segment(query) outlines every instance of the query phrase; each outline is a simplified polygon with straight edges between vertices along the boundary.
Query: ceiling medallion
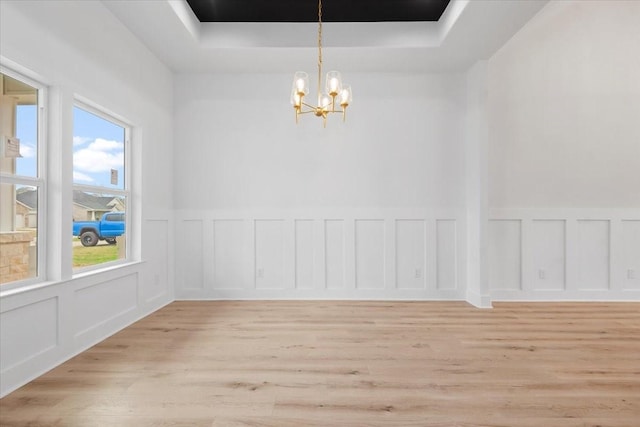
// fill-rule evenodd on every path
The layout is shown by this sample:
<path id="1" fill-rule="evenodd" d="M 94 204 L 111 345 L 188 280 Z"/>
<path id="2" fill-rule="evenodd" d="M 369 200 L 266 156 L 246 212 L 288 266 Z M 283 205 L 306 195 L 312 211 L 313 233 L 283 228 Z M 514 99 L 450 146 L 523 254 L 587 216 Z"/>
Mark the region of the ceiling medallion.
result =
<path id="1" fill-rule="evenodd" d="M 326 127 L 327 116 L 332 113 L 342 113 L 344 122 L 346 118 L 346 110 L 348 106 L 352 101 L 352 93 L 350 85 L 342 85 L 341 76 L 338 71 L 331 71 L 327 73 L 324 93 L 321 89 L 322 63 L 322 0 L 318 0 L 318 79 L 317 86 L 318 96 L 317 107 L 304 102 L 305 96 L 309 94 L 309 76 L 306 72 L 300 71 L 296 72 L 294 76 L 291 94 L 291 104 L 294 106 L 296 122 L 297 124 L 299 115 L 312 113 L 318 117 L 322 117 L 323 121 L 323 126 Z M 336 111 L 336 103 L 342 108 Z"/>

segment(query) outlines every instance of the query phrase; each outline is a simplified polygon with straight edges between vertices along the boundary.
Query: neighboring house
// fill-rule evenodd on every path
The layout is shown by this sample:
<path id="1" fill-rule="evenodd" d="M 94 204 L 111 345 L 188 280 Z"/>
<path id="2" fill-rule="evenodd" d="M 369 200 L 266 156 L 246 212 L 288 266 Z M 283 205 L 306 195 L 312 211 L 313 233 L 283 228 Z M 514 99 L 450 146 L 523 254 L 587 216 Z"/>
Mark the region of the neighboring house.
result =
<path id="1" fill-rule="evenodd" d="M 99 220 L 105 212 L 125 211 L 124 200 L 120 198 L 111 196 L 101 196 L 77 190 L 74 190 L 73 197 L 74 201 L 73 212 L 73 221 Z M 33 228 L 37 227 L 37 191 L 30 188 L 24 188 L 16 191 L 16 207 L 15 211 L 16 219 L 15 229 L 26 228 Z"/>
<path id="2" fill-rule="evenodd" d="M 73 221 L 84 221 L 88 220 L 92 221 L 99 220 L 105 212 L 124 211 L 125 209 L 124 203 L 121 198 L 110 196 L 100 196 L 78 190 L 74 190 L 73 195 L 74 202 L 73 211 Z"/>
<path id="3" fill-rule="evenodd" d="M 16 192 L 15 229 L 18 230 L 25 228 L 37 228 L 37 191 L 27 188 L 20 189 Z"/>

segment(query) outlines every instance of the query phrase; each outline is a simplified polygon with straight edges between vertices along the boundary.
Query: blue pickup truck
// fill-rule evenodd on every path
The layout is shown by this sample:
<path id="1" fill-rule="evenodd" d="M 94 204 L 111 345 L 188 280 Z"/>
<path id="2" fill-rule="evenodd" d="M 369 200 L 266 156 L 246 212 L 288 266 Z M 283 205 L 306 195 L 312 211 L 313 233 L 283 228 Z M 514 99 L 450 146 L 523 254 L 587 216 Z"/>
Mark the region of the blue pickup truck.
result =
<path id="1" fill-rule="evenodd" d="M 116 237 L 121 236 L 125 231 L 125 212 L 111 212 L 103 215 L 100 221 L 78 221 L 73 223 L 73 236 L 79 237 L 83 246 L 95 246 L 99 240 L 104 240 L 111 244 L 116 244 Z"/>

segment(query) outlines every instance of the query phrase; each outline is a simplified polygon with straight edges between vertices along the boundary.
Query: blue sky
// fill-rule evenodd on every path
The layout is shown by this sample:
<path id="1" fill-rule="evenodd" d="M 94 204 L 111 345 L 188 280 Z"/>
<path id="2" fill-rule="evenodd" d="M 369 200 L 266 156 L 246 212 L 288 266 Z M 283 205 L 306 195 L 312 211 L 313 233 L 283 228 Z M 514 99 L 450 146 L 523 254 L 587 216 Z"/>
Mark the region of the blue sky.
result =
<path id="1" fill-rule="evenodd" d="M 73 173 L 74 183 L 120 189 L 124 189 L 124 128 L 75 106 L 74 109 L 73 144 L 74 168 Z M 35 176 L 37 165 L 36 152 L 36 143 L 37 127 L 36 106 L 30 106 L 17 107 L 17 136 L 20 140 L 22 158 L 17 159 L 17 175 Z M 111 169 L 118 170 L 118 185 L 111 185 Z"/>
<path id="2" fill-rule="evenodd" d="M 124 189 L 124 143 L 125 133 L 124 128 L 77 107 L 74 107 L 73 147 L 74 153 L 74 183 L 100 186 L 120 189 Z M 118 185 L 111 185 L 111 169 L 118 170 Z"/>
<path id="3" fill-rule="evenodd" d="M 35 177 L 37 168 L 37 160 L 36 156 L 37 150 L 36 144 L 37 128 L 37 115 L 36 117 L 37 107 L 34 105 L 18 105 L 16 112 L 16 137 L 20 139 L 20 152 L 23 157 L 16 159 L 16 174 L 21 175 Z"/>

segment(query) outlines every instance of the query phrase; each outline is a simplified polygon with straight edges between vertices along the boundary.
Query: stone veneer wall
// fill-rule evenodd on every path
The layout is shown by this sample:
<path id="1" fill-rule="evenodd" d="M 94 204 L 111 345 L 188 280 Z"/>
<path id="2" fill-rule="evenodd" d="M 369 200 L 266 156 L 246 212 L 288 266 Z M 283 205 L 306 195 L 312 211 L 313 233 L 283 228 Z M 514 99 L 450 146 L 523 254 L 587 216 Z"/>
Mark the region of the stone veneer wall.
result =
<path id="1" fill-rule="evenodd" d="M 30 243 L 32 239 L 32 233 L 28 232 L 2 232 L 0 235 L 0 284 L 26 279 L 30 277 L 29 260 L 29 253 Z"/>

